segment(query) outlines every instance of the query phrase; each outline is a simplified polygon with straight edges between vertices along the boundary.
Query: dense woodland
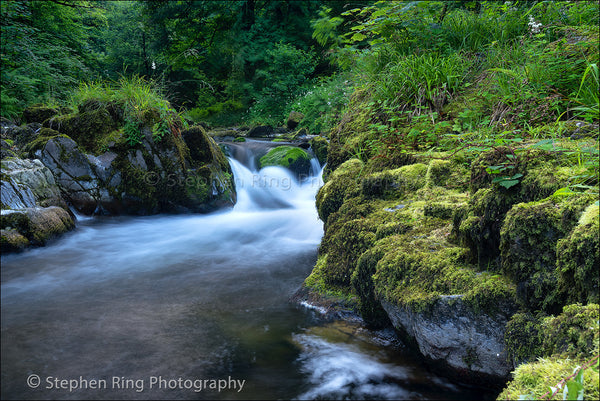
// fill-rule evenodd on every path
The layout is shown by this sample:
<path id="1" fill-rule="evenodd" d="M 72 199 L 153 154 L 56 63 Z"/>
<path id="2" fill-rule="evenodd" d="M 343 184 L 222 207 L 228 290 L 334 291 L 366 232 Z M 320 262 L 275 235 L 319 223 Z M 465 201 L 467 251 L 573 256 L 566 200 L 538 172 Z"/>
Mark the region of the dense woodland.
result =
<path id="1" fill-rule="evenodd" d="M 465 302 L 480 313 L 495 313 L 497 305 L 508 305 L 505 343 L 512 365 L 521 366 L 500 398 L 561 396 L 552 386 L 585 363 L 598 365 L 598 185 L 599 7 L 596 1 L 331 1 L 287 0 L 194 1 L 50 1 L 1 1 L 1 116 L 20 125 L 25 108 L 38 103 L 66 116 L 85 113 L 81 105 L 89 99 L 120 102 L 126 115 L 102 141 L 91 141 L 85 151 L 99 155 L 118 136 L 123 147 L 140 148 L 139 125 L 144 123 L 146 109 L 154 110 L 154 132 L 159 141 L 185 125 L 200 124 L 204 127 L 283 125 L 291 111 L 303 113 L 298 128 L 328 142 L 324 185 L 315 202 L 326 229 L 314 271 L 304 284 L 312 290 L 353 303 L 368 324 L 388 322 L 381 305 L 387 302 L 421 312 L 441 296 L 463 294 Z M 586 393 L 598 396 L 597 376 L 584 384 Z M 570 391 L 583 391 L 581 374 L 573 379 Z"/>

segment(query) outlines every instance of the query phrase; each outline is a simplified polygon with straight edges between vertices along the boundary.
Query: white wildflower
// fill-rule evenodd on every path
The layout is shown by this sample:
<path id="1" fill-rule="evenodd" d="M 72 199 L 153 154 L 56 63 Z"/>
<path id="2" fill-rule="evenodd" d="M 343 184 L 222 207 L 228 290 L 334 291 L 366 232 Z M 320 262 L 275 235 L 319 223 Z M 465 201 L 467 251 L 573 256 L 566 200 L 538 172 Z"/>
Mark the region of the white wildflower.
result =
<path id="1" fill-rule="evenodd" d="M 540 28 L 544 25 L 540 22 L 536 22 L 532 15 L 529 16 L 529 21 L 528 25 L 531 33 L 532 33 L 536 34 L 540 32 Z"/>

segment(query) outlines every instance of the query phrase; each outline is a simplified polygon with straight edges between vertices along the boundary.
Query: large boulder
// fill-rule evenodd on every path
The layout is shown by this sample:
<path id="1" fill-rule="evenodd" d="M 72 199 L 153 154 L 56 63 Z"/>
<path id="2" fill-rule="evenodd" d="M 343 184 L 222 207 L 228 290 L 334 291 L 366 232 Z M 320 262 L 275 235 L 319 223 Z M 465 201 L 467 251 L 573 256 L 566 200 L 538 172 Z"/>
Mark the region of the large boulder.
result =
<path id="1" fill-rule="evenodd" d="M 471 375 L 478 375 L 483 379 L 500 380 L 508 378 L 513 366 L 508 361 L 504 342 L 505 326 L 513 311 L 508 310 L 504 311 L 500 310 L 494 315 L 482 313 L 463 301 L 463 296 L 459 295 L 441 296 L 430 308 L 427 312 L 420 312 L 410 308 L 398 306 L 383 299 L 381 303 L 395 327 L 409 336 L 417 345 L 421 354 L 437 362 L 443 363 L 459 372 Z"/>
<path id="2" fill-rule="evenodd" d="M 49 140 L 46 144 L 41 153 L 41 158 L 44 164 L 52 171 L 56 178 L 57 182 L 66 198 L 79 212 L 86 214 L 91 214 L 97 209 L 99 197 L 100 184 L 97 176 L 91 165 L 89 160 L 74 141 L 67 137 L 57 137 Z"/>
<path id="3" fill-rule="evenodd" d="M 87 153 L 71 138 L 64 136 L 52 137 L 46 143 L 40 153 L 41 158 L 54 174 L 65 197 L 79 212 L 86 214 L 153 214 L 163 212 L 207 212 L 219 207 L 232 206 L 236 200 L 232 174 L 227 160 L 218 146 L 201 127 L 193 127 L 178 134 L 166 135 L 158 142 L 149 128 L 143 128 L 141 143 L 132 147 L 122 141 L 112 145 L 111 149 L 96 155 Z"/>
<path id="4" fill-rule="evenodd" d="M 74 228 L 74 220 L 70 213 L 50 170 L 42 164 L 40 160 L 10 158 L 2 161 L 1 200 L 1 246 L 2 252 L 11 252 L 23 250 L 31 245 L 44 245 L 51 239 Z"/>
<path id="5" fill-rule="evenodd" d="M 311 162 L 310 164 L 311 157 L 308 153 L 299 147 L 289 146 L 279 146 L 272 149 L 264 156 L 260 160 L 260 167 L 263 168 L 269 166 L 279 166 L 286 167 L 300 177 L 306 177 L 310 172 Z"/>
<path id="6" fill-rule="evenodd" d="M 34 160 L 14 158 L 2 160 L 1 166 L 2 168 L 2 188 L 1 197 L 2 209 L 15 209 L 39 206 L 43 207 L 56 206 L 67 208 L 65 201 L 63 200 L 59 189 L 50 170 L 42 164 L 40 160 L 34 159 Z"/>
<path id="7" fill-rule="evenodd" d="M 74 221 L 70 214 L 62 208 L 54 206 L 44 208 L 32 207 L 15 210 L 2 210 L 0 223 L 2 234 L 1 243 L 2 251 L 18 251 L 29 245 L 44 245 L 50 240 L 74 228 L 75 226 Z"/>

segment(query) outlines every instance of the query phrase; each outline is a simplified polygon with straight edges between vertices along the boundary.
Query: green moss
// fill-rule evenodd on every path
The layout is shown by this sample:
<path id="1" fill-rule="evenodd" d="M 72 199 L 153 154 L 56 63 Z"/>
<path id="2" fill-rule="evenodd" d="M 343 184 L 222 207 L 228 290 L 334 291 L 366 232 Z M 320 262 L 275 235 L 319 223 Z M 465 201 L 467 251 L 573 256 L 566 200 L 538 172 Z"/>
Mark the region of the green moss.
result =
<path id="1" fill-rule="evenodd" d="M 303 174 L 308 174 L 310 167 L 310 162 L 311 158 L 306 151 L 301 148 L 292 146 L 279 146 L 273 149 L 272 149 L 264 156 L 260 158 L 260 168 L 263 168 L 267 166 L 279 166 L 286 167 Z"/>
<path id="2" fill-rule="evenodd" d="M 500 246 L 502 262 L 502 271 L 519 286 L 519 298 L 524 305 L 535 310 L 541 308 L 549 312 L 555 311 L 560 302 L 557 292 L 556 255 L 557 241 L 569 233 L 580 217 L 583 210 L 590 201 L 590 196 L 580 196 L 558 203 L 551 198 L 536 202 L 516 204 L 507 214 L 501 230 L 501 241 Z"/>
<path id="3" fill-rule="evenodd" d="M 304 284 L 305 286 L 321 295 L 342 300 L 346 304 L 354 308 L 358 308 L 358 302 L 355 294 L 353 294 L 350 288 L 346 286 L 333 285 L 326 279 L 327 275 L 324 271 L 326 269 L 327 261 L 327 256 L 325 253 L 324 255 L 320 255 L 310 275 L 305 279 Z"/>
<path id="4" fill-rule="evenodd" d="M 451 174 L 451 169 L 452 163 L 448 160 L 439 160 L 433 159 L 429 164 L 426 175 L 426 186 L 446 186 L 447 181 Z"/>
<path id="5" fill-rule="evenodd" d="M 404 234 L 412 229 L 412 225 L 402 222 L 393 222 L 389 223 L 385 223 L 377 225 L 376 235 L 376 239 L 379 240 L 389 236 L 396 235 Z"/>
<path id="6" fill-rule="evenodd" d="M 326 222 L 330 214 L 338 210 L 342 205 L 345 199 L 352 197 L 357 195 L 359 190 L 359 179 L 361 171 L 364 165 L 359 159 L 350 159 L 333 172 L 327 182 L 319 189 L 316 199 L 316 204 L 318 213 L 321 220 Z"/>
<path id="7" fill-rule="evenodd" d="M 542 319 L 545 315 L 534 315 L 529 312 L 521 312 L 513 315 L 507 324 L 504 338 L 508 357 L 512 360 L 515 366 L 525 362 L 533 361 L 538 357 L 543 355 L 543 348 L 542 344 L 543 340 L 540 335 Z"/>
<path id="8" fill-rule="evenodd" d="M 540 357 L 559 356 L 574 358 L 589 358 L 598 352 L 599 330 L 599 309 L 598 304 L 589 304 L 585 306 L 578 304 L 571 304 L 564 307 L 558 316 L 546 316 L 539 311 L 536 316 L 529 312 L 524 312 L 513 315 L 507 325 L 505 340 L 509 357 L 517 364 L 534 360 Z"/>
<path id="9" fill-rule="evenodd" d="M 324 270 L 326 282 L 337 285 L 349 286 L 358 259 L 362 253 L 372 246 L 375 240 L 375 228 L 365 220 L 359 219 L 348 221 L 331 228 L 333 232 L 328 241 L 327 246 L 327 252 L 329 256 Z"/>
<path id="10" fill-rule="evenodd" d="M 115 119 L 111 113 L 107 108 L 101 107 L 96 109 L 89 108 L 83 109 L 87 111 L 74 114 L 58 116 L 45 122 L 44 125 L 70 137 L 87 152 L 95 154 L 100 153 L 102 145 L 106 143 L 104 137 L 121 127 L 122 122 Z"/>
<path id="11" fill-rule="evenodd" d="M 244 137 L 236 137 L 234 140 L 234 142 L 246 142 L 246 138 Z"/>
<path id="12" fill-rule="evenodd" d="M 455 210 L 458 206 L 452 203 L 437 202 L 433 202 L 425 205 L 424 210 L 424 215 L 427 216 L 436 217 L 442 219 L 447 219 L 451 218 L 454 214 Z"/>
<path id="13" fill-rule="evenodd" d="M 371 174 L 363 178 L 361 185 L 361 192 L 365 197 L 370 198 L 374 197 L 388 199 L 401 197 L 405 192 L 417 190 L 425 185 L 425 174 L 427 170 L 427 166 L 419 163 L 400 167 L 393 170 L 388 170 L 381 172 Z"/>
<path id="14" fill-rule="evenodd" d="M 69 137 L 62 134 L 57 131 L 47 128 L 41 128 L 39 134 L 35 139 L 28 143 L 23 147 L 23 153 L 27 155 L 31 158 L 35 157 L 35 153 L 39 150 L 42 150 L 48 141 L 55 138 L 60 137 Z"/>
<path id="15" fill-rule="evenodd" d="M 27 123 L 41 123 L 48 119 L 53 117 L 59 114 L 59 110 L 55 108 L 45 106 L 41 104 L 36 104 L 26 108 L 23 112 L 23 120 Z"/>
<path id="16" fill-rule="evenodd" d="M 453 246 L 446 241 L 449 226 L 432 231 L 424 230 L 418 236 L 415 227 L 409 233 L 388 238 L 394 239 L 395 247 L 387 252 L 378 263 L 376 273 L 373 278 L 377 294 L 398 305 L 408 306 L 417 311 L 426 311 L 440 295 L 465 295 L 464 300 L 477 310 L 492 314 L 496 312 L 499 305 L 514 302 L 515 287 L 505 278 L 487 273 L 478 273 L 476 269 L 467 263 L 466 249 Z"/>
<path id="17" fill-rule="evenodd" d="M 598 349 L 600 337 L 600 328 L 599 323 L 600 313 L 598 304 L 590 304 L 583 306 L 580 304 L 565 305 L 561 314 L 555 317 L 551 316 L 544 319 L 539 333 L 543 340 L 543 351 L 542 355 L 558 355 L 576 358 L 581 357 L 588 358 L 598 353 Z"/>
<path id="18" fill-rule="evenodd" d="M 2 253 L 15 252 L 19 252 L 28 247 L 30 243 L 28 239 L 16 230 L 14 229 L 0 229 L 0 250 Z"/>
<path id="19" fill-rule="evenodd" d="M 309 142 L 311 148 L 316 157 L 321 165 L 325 164 L 327 160 L 328 141 L 324 138 L 320 136 L 317 136 L 312 138 Z"/>
<path id="20" fill-rule="evenodd" d="M 559 297 L 566 303 L 580 302 L 585 303 L 592 302 L 599 303 L 599 289 L 598 266 L 600 266 L 599 223 L 599 207 L 595 203 L 586 208 L 577 225 L 569 235 L 557 242 L 556 250 Z"/>
<path id="21" fill-rule="evenodd" d="M 583 365 L 588 360 L 584 359 L 574 359 L 555 357 L 551 357 L 518 366 L 513 373 L 513 379 L 502 392 L 498 395 L 497 400 L 515 400 L 519 399 L 521 395 L 529 395 L 533 399 L 540 399 L 547 394 L 551 387 L 555 387 L 565 378 L 571 376 L 575 369 Z M 594 400 L 600 398 L 599 389 L 599 375 L 591 369 L 587 369 L 584 373 L 584 399 Z M 558 400 L 563 400 L 562 390 L 559 390 L 555 396 L 549 399 Z"/>

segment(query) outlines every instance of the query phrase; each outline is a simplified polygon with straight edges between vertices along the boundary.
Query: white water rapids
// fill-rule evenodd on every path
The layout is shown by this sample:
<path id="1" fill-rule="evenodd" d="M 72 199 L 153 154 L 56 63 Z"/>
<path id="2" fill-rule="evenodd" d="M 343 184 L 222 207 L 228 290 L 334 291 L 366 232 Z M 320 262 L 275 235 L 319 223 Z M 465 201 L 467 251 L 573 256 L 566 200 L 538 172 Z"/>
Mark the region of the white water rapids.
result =
<path id="1" fill-rule="evenodd" d="M 432 375 L 397 342 L 385 340 L 355 324 L 326 321 L 318 311 L 291 304 L 287 301 L 313 268 L 323 228 L 315 209 L 315 194 L 322 183 L 319 170 L 300 183 L 286 168 L 268 167 L 259 171 L 235 159 L 230 160 L 236 181 L 238 201 L 233 209 L 205 215 L 171 215 L 82 219 L 75 230 L 45 247 L 2 257 L 1 283 L 2 317 L 2 399 L 209 399 L 378 398 L 451 399 L 478 398 L 478 394 Z M 210 389 L 210 380 L 244 380 L 244 388 Z M 78 380 L 76 388 L 47 387 L 56 380 Z M 164 378 L 166 386 L 151 388 L 151 379 Z M 106 388 L 91 388 L 89 380 L 106 381 Z M 36 375 L 41 381 L 36 387 L 29 380 Z M 199 392 L 193 383 L 204 384 Z"/>

